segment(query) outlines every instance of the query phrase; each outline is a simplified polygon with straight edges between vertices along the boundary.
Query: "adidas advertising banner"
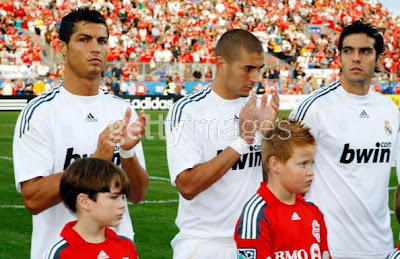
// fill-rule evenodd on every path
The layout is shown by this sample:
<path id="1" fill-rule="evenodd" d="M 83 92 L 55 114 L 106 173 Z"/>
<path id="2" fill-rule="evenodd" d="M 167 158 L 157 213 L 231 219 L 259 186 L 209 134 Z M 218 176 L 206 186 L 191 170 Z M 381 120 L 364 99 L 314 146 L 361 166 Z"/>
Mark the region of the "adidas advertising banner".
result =
<path id="1" fill-rule="evenodd" d="M 183 96 L 164 96 L 152 95 L 150 96 L 120 96 L 124 99 L 130 102 L 135 109 L 136 110 L 169 110 L 175 102 Z M 0 96 L 0 111 L 20 111 L 29 101 L 36 96 Z M 280 110 L 291 110 L 298 105 L 302 101 L 307 98 L 307 95 L 280 95 Z M 400 95 L 385 95 L 393 100 L 400 109 Z"/>
<path id="2" fill-rule="evenodd" d="M 135 110 L 169 110 L 175 102 L 183 96 L 176 96 L 120 96 L 131 103 Z M 21 111 L 27 103 L 36 96 L 0 96 L 0 111 Z"/>

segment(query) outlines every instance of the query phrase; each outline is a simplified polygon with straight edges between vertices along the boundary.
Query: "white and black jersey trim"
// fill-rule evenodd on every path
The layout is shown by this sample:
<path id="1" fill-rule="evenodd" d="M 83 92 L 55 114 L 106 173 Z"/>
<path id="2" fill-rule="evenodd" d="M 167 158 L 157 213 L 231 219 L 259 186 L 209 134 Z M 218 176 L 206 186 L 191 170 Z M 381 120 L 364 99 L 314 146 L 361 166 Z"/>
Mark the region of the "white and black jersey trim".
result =
<path id="1" fill-rule="evenodd" d="M 127 100 L 113 94 L 112 94 L 107 90 L 101 88 L 99 88 L 103 91 L 104 95 L 109 95 L 113 97 L 115 99 L 122 101 L 127 104 L 130 104 L 129 100 Z"/>
<path id="2" fill-rule="evenodd" d="M 197 102 L 203 99 L 211 92 L 211 87 L 210 89 L 207 85 L 200 90 L 185 97 L 180 99 L 173 107 L 171 113 L 171 118 L 170 127 L 171 131 L 180 121 L 183 109 L 186 105 L 192 102 Z"/>
<path id="3" fill-rule="evenodd" d="M 64 238 L 60 238 L 45 254 L 43 258 L 44 259 L 58 259 L 60 258 L 60 254 L 65 248 L 69 246 L 69 245 Z"/>
<path id="4" fill-rule="evenodd" d="M 241 239 L 257 239 L 260 235 L 260 223 L 262 220 L 266 220 L 263 212 L 267 204 L 259 194 L 255 194 L 246 204 L 243 209 L 238 226 L 238 234 Z"/>
<path id="5" fill-rule="evenodd" d="M 400 259 L 400 252 L 396 247 L 387 257 L 386 259 Z"/>
<path id="6" fill-rule="evenodd" d="M 30 124 L 29 124 L 35 110 L 38 107 L 42 104 L 50 101 L 54 99 L 59 92 L 62 85 L 62 83 L 60 83 L 47 92 L 37 97 L 27 104 L 27 106 L 25 107 L 21 116 L 20 132 L 19 137 L 23 137 L 21 136 L 26 133 L 25 132 L 29 130 Z"/>
<path id="7" fill-rule="evenodd" d="M 330 84 L 330 85 L 319 89 L 310 96 L 303 101 L 298 108 L 294 118 L 290 118 L 295 120 L 300 121 L 304 120 L 308 110 L 311 106 L 314 101 L 323 96 L 337 89 L 340 85 L 339 81 L 337 81 Z"/>

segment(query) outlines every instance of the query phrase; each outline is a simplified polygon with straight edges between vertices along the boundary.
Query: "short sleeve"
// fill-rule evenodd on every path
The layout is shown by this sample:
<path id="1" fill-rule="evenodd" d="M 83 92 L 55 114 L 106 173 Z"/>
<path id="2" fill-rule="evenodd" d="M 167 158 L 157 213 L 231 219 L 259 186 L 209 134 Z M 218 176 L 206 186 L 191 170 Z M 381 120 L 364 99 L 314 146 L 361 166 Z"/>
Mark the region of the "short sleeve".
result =
<path id="1" fill-rule="evenodd" d="M 14 133 L 13 148 L 13 157 L 16 188 L 21 193 L 20 183 L 37 177 L 48 176 L 53 173 L 54 161 L 54 146 L 51 128 L 51 121 L 46 117 L 51 116 L 41 107 L 33 111 L 32 106 L 27 106 L 20 114 L 17 121 Z"/>
<path id="2" fill-rule="evenodd" d="M 190 115 L 184 114 L 178 124 L 172 126 L 171 118 L 169 113 L 165 122 L 167 153 L 168 164 L 170 175 L 172 185 L 175 185 L 175 181 L 178 175 L 185 170 L 192 168 L 201 163 L 202 154 L 203 150 L 201 147 L 202 143 L 196 138 L 196 127 L 193 127 L 192 121 Z"/>
<path id="3" fill-rule="evenodd" d="M 306 125 L 306 126 L 311 128 L 311 132 L 316 140 L 318 141 L 319 135 L 319 127 L 318 125 L 320 120 L 318 118 L 318 110 L 315 108 L 316 106 L 307 103 L 308 99 L 307 99 L 302 102 L 294 109 L 291 112 L 288 119 L 293 120 L 300 121 Z"/>
<path id="4" fill-rule="evenodd" d="M 268 225 L 265 220 L 260 219 L 259 224 L 259 230 L 255 233 L 250 233 L 244 229 L 245 225 L 249 225 L 248 220 L 247 222 L 241 217 L 238 221 L 235 230 L 235 239 L 237 247 L 237 258 L 248 258 L 261 259 L 268 258 L 270 255 L 272 259 L 273 254 L 271 248 L 271 242 L 270 231 Z"/>

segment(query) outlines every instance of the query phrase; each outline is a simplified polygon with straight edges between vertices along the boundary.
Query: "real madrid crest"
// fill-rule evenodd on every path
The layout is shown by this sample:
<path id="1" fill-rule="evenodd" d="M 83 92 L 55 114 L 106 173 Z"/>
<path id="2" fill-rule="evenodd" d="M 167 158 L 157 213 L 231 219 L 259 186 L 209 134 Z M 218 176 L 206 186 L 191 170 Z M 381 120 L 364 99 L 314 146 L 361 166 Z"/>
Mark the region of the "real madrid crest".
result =
<path id="1" fill-rule="evenodd" d="M 384 122 L 385 126 L 384 124 L 384 129 L 387 135 L 391 136 L 392 134 L 392 127 L 390 126 L 390 122 L 387 120 L 385 120 Z"/>
<path id="2" fill-rule="evenodd" d="M 312 234 L 316 239 L 319 242 L 321 242 L 320 232 L 321 232 L 320 226 L 317 220 L 314 219 L 312 222 Z"/>

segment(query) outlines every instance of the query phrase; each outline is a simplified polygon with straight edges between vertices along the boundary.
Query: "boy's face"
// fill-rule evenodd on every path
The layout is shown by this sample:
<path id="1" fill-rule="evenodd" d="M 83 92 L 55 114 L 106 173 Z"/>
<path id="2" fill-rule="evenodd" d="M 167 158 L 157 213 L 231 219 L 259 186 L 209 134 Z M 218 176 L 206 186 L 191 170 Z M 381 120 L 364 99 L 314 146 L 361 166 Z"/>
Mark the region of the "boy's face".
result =
<path id="1" fill-rule="evenodd" d="M 110 192 L 98 192 L 96 201 L 91 201 L 91 208 L 89 212 L 92 219 L 101 226 L 105 226 L 114 227 L 118 226 L 122 218 L 124 212 L 125 206 L 125 195 L 120 193 L 120 188 L 116 188 L 113 183 L 111 189 L 110 187 Z"/>
<path id="2" fill-rule="evenodd" d="M 316 149 L 316 145 L 308 145 L 300 147 L 293 147 L 293 151 L 292 155 L 288 161 L 284 165 L 282 162 L 279 175 L 279 180 L 282 186 L 287 191 L 291 193 L 295 193 L 302 194 L 308 192 L 310 188 L 313 179 L 314 173 L 314 158 Z"/>

